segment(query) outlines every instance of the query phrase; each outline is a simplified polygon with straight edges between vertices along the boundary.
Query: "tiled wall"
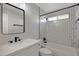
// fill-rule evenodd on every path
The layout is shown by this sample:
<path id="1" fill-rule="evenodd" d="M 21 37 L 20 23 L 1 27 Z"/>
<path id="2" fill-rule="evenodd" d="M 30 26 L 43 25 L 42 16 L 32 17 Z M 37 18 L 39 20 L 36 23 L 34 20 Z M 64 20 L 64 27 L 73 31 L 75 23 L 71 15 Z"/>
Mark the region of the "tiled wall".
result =
<path id="1" fill-rule="evenodd" d="M 25 32 L 21 34 L 15 34 L 7 35 L 3 35 L 1 32 L 1 15 L 0 17 L 0 45 L 2 45 L 8 43 L 9 40 L 14 40 L 14 37 L 17 36 L 21 38 L 22 39 L 33 38 L 38 39 L 39 37 L 39 7 L 34 4 L 30 3 L 32 4 L 28 3 L 25 3 L 27 4 L 13 4 L 16 5 L 18 7 L 20 7 L 25 10 Z M 0 13 L 1 14 L 1 10 Z M 18 21 L 18 20 L 17 19 L 17 21 Z"/>
<path id="2" fill-rule="evenodd" d="M 76 23 L 75 22 L 78 18 L 79 19 L 79 6 L 76 6 L 74 9 L 75 13 L 74 11 L 73 17 L 75 14 L 74 24 L 74 37 L 73 35 L 74 38 L 73 43 L 73 47 L 79 48 L 79 21 Z"/>

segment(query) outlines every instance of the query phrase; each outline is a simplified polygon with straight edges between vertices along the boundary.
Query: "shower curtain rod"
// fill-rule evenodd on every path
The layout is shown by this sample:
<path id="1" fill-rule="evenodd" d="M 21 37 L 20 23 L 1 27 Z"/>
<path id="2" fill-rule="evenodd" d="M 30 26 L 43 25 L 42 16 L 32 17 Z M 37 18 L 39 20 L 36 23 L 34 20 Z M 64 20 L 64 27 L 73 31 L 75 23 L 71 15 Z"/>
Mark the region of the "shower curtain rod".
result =
<path id="1" fill-rule="evenodd" d="M 60 11 L 66 9 L 77 6 L 79 5 L 79 3 L 77 4 L 64 8 L 54 11 L 50 12 L 40 15 L 41 16 L 47 15 L 52 13 Z"/>

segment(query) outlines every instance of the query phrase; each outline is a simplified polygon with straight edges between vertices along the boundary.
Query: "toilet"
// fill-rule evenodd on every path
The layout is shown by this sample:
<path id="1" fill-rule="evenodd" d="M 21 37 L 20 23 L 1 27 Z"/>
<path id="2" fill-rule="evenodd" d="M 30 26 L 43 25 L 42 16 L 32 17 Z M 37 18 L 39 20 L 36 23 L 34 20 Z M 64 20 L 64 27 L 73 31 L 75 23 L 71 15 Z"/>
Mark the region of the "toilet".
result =
<path id="1" fill-rule="evenodd" d="M 51 49 L 47 48 L 41 48 L 39 52 L 39 56 L 53 56 L 54 55 Z"/>

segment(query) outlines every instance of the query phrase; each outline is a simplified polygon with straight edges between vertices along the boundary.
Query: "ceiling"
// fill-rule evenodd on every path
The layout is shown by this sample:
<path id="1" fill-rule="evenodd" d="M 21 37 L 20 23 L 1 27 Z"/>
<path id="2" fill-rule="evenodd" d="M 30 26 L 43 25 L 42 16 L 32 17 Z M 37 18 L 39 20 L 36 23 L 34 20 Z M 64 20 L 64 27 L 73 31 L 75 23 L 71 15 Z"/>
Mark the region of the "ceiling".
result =
<path id="1" fill-rule="evenodd" d="M 36 5 L 40 7 L 40 15 L 53 11 L 57 10 L 70 6 L 74 5 L 76 3 L 36 3 Z"/>

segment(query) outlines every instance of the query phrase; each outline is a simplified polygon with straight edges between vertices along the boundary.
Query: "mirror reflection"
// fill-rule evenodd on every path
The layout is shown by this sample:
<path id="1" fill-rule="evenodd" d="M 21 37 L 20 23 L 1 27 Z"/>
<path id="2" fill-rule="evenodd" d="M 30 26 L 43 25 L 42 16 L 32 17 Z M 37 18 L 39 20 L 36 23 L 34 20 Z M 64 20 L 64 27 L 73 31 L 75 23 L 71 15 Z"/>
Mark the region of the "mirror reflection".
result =
<path id="1" fill-rule="evenodd" d="M 7 4 L 2 4 L 2 30 L 3 34 L 17 33 L 23 33 L 25 31 L 24 26 L 25 26 L 24 23 L 24 10 L 21 9 L 17 7 L 10 4 L 5 3 Z"/>

